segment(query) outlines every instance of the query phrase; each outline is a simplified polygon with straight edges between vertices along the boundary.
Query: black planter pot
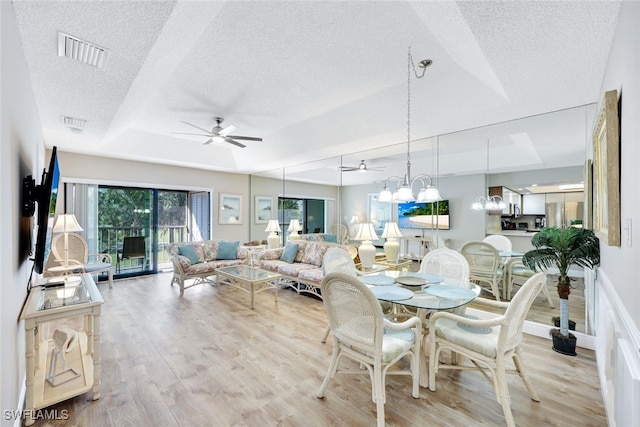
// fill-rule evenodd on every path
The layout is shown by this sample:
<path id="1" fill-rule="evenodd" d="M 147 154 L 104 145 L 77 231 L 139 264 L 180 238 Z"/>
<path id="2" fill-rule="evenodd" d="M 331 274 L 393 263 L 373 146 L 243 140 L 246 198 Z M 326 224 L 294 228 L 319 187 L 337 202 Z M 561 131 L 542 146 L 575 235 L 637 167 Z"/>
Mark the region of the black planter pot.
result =
<path id="1" fill-rule="evenodd" d="M 553 343 L 552 349 L 557 352 L 564 355 L 575 356 L 578 354 L 575 351 L 577 340 L 577 338 L 572 334 L 570 332 L 568 337 L 563 337 L 560 333 L 560 329 L 551 329 L 550 333 Z"/>
<path id="2" fill-rule="evenodd" d="M 560 327 L 560 317 L 558 316 L 554 316 L 556 317 L 552 317 L 552 321 L 554 326 L 558 328 Z M 576 326 L 576 322 L 569 320 L 568 322 L 569 326 L 569 330 L 575 331 Z"/>

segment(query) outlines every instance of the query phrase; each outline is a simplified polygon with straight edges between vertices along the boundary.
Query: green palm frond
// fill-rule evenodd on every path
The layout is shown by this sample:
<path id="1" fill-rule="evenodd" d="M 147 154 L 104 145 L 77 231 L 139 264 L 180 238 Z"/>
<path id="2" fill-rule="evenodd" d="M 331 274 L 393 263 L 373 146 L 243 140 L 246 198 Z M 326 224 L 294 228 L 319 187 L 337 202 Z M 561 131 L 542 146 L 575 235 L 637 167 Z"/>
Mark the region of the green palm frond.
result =
<path id="1" fill-rule="evenodd" d="M 554 267 L 559 269 L 561 277 L 566 277 L 570 266 L 575 265 L 590 268 L 597 266 L 600 261 L 599 240 L 592 230 L 576 228 L 566 228 L 552 227 L 543 229 L 532 238 L 532 244 L 537 248 L 526 253 L 523 258 L 523 263 L 533 270 L 538 271 Z"/>

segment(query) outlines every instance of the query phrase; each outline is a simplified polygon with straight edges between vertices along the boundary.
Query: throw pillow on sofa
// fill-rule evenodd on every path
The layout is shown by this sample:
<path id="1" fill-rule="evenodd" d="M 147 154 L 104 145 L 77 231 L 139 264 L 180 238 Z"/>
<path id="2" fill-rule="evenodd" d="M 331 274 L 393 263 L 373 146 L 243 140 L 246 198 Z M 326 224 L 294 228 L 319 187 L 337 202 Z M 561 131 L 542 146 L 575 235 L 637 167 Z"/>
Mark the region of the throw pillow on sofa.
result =
<path id="1" fill-rule="evenodd" d="M 302 262 L 308 264 L 312 264 L 318 266 L 322 266 L 322 260 L 327 248 L 323 245 L 318 243 L 308 243 L 305 247 L 304 258 L 303 256 Z"/>
<path id="2" fill-rule="evenodd" d="M 184 257 L 188 258 L 192 265 L 195 264 L 200 263 L 199 258 L 193 245 L 185 245 L 179 247 L 178 250 L 179 255 L 186 256 Z"/>
<path id="3" fill-rule="evenodd" d="M 279 259 L 288 263 L 292 263 L 295 261 L 297 253 L 298 253 L 299 244 L 287 243 L 285 247 L 281 257 Z"/>
<path id="4" fill-rule="evenodd" d="M 325 234 L 324 237 L 324 241 L 326 242 L 337 243 L 337 235 L 327 234 Z"/>
<path id="5" fill-rule="evenodd" d="M 233 260 L 237 259 L 237 253 L 239 245 L 239 241 L 232 242 L 220 241 L 218 247 L 217 255 L 216 260 Z"/>

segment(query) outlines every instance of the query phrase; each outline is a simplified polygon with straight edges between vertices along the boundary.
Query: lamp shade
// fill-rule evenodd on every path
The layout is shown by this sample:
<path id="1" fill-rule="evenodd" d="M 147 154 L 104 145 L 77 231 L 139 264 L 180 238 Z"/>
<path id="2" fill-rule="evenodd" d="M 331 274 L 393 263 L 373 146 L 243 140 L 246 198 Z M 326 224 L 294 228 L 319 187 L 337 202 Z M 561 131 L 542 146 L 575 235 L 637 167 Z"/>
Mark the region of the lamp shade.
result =
<path id="1" fill-rule="evenodd" d="M 396 222 L 386 222 L 385 225 L 383 232 L 381 236 L 383 238 L 398 238 L 403 236 L 399 229 L 399 228 Z"/>
<path id="2" fill-rule="evenodd" d="M 359 224 L 359 219 L 357 215 L 353 215 L 350 220 L 350 224 Z"/>
<path id="3" fill-rule="evenodd" d="M 266 226 L 265 231 L 270 232 L 280 232 L 281 230 L 280 226 L 279 225 L 278 220 L 274 219 L 270 220 L 269 221 L 267 227 Z"/>
<path id="4" fill-rule="evenodd" d="M 364 241 L 377 240 L 378 238 L 372 223 L 362 223 L 359 227 L 354 240 Z"/>
<path id="5" fill-rule="evenodd" d="M 291 219 L 289 224 L 288 229 L 291 232 L 297 232 L 302 230 L 302 228 L 299 220 L 297 219 Z"/>
<path id="6" fill-rule="evenodd" d="M 53 230 L 54 233 L 77 232 L 83 231 L 83 228 L 79 224 L 74 214 L 64 214 L 58 216 L 54 225 Z"/>

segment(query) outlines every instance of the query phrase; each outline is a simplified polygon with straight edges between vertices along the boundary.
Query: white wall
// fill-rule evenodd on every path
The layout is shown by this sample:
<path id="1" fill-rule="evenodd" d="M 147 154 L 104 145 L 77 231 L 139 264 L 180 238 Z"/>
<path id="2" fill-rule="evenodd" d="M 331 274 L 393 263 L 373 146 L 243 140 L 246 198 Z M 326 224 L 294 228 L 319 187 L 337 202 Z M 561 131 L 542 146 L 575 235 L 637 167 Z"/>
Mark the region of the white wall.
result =
<path id="1" fill-rule="evenodd" d="M 600 93 L 599 106 L 606 91 L 617 89 L 621 97 L 621 199 L 622 247 L 612 247 L 601 241 L 601 263 L 596 281 L 596 351 L 601 382 L 610 425 L 622 427 L 640 424 L 638 405 L 640 401 L 640 285 L 640 195 L 638 187 L 640 180 L 640 147 L 640 38 L 640 3 L 628 1 L 622 5 L 617 29 Z M 624 228 L 628 219 L 633 221 L 631 239 L 627 240 Z M 630 366 L 635 369 L 635 381 L 627 375 Z"/>
<path id="2" fill-rule="evenodd" d="M 0 262 L 2 275 L 0 292 L 0 410 L 21 410 L 20 394 L 24 384 L 25 374 L 24 341 L 24 325 L 18 318 L 27 294 L 27 285 L 32 264 L 21 255 L 21 244 L 25 243 L 20 237 L 21 223 L 25 221 L 20 214 L 22 178 L 31 173 L 39 184 L 44 161 L 44 152 L 42 134 L 26 64 L 16 27 L 15 17 L 11 3 L 2 1 L 0 5 L 1 52 L 0 121 L 0 185 L 2 200 L 0 207 L 0 234 L 3 240 Z M 2 426 L 11 426 L 14 420 L 5 420 L 3 412 Z M 26 228 L 27 233 L 32 230 L 27 220 Z"/>

